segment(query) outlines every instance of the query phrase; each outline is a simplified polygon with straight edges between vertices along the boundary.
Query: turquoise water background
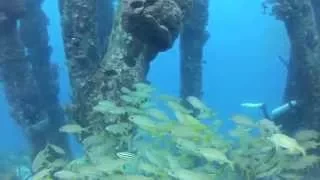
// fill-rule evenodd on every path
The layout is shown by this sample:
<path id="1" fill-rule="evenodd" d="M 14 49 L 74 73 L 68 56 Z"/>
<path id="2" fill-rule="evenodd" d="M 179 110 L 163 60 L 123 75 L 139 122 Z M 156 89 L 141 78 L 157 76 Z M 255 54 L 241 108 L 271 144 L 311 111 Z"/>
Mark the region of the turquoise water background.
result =
<path id="1" fill-rule="evenodd" d="M 286 76 L 286 69 L 278 59 L 278 56 L 282 56 L 288 60 L 289 46 L 285 28 L 283 23 L 270 16 L 262 14 L 263 10 L 259 1 L 239 0 L 236 1 L 232 0 L 217 1 L 212 0 L 209 7 L 210 13 L 210 18 L 208 28 L 210 34 L 210 38 L 207 43 L 204 52 L 204 75 L 203 79 L 204 87 L 204 101 L 217 112 L 219 117 L 225 121 L 223 129 L 226 130 L 231 127 L 230 116 L 236 113 L 246 113 L 256 118 L 261 117 L 258 111 L 244 109 L 239 105 L 244 102 L 265 102 L 270 108 L 275 107 L 281 104 L 283 91 L 285 86 Z M 178 40 L 173 49 L 161 54 L 153 61 L 148 79 L 161 92 L 179 96 L 179 44 Z M 48 0 L 42 5 L 50 20 L 49 32 L 50 36 L 50 43 L 53 48 L 52 61 L 59 64 L 60 70 L 60 84 L 61 88 L 60 97 L 62 105 L 70 102 L 70 89 L 61 36 L 60 19 L 57 7 L 57 1 L 53 0 Z M 27 144 L 25 139 L 21 130 L 8 114 L 8 107 L 3 90 L 0 97 L 0 134 L 1 138 L 0 145 L 0 151 L 20 151 L 27 148 Z"/>

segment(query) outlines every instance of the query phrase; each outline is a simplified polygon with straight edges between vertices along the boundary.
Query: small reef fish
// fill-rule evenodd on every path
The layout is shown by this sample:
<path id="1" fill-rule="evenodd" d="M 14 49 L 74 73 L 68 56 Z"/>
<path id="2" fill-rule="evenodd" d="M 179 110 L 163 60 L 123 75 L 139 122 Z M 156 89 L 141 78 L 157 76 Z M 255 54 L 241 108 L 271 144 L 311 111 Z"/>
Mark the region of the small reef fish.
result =
<path id="1" fill-rule="evenodd" d="M 199 154 L 203 156 L 206 159 L 211 162 L 211 161 L 215 161 L 221 164 L 227 163 L 231 168 L 233 170 L 234 170 L 234 166 L 232 161 L 228 159 L 226 155 L 222 152 L 217 149 L 213 148 L 198 148 L 198 150 Z"/>
<path id="2" fill-rule="evenodd" d="M 62 159 L 57 159 L 52 162 L 49 163 L 51 163 L 50 166 L 50 167 L 54 169 L 58 169 L 65 166 L 68 162 L 66 160 Z"/>
<path id="3" fill-rule="evenodd" d="M 180 126 L 176 126 L 171 129 L 170 132 L 171 135 L 176 138 L 183 138 L 195 140 L 199 140 L 203 138 L 204 138 L 203 135 L 193 130 L 193 128 L 189 126 L 179 125 Z"/>
<path id="4" fill-rule="evenodd" d="M 61 155 L 65 155 L 66 153 L 63 149 L 58 146 L 57 146 L 53 144 L 48 144 L 48 145 L 52 150 Z"/>
<path id="5" fill-rule="evenodd" d="M 130 94 L 132 91 L 129 89 L 125 87 L 123 87 L 120 89 L 122 93 L 126 94 Z"/>
<path id="6" fill-rule="evenodd" d="M 236 115 L 232 116 L 231 120 L 236 123 L 236 124 L 241 125 L 248 127 L 255 127 L 256 125 L 256 124 L 250 117 L 243 115 Z"/>
<path id="7" fill-rule="evenodd" d="M 155 166 L 149 163 L 145 162 L 140 162 L 138 166 L 138 169 L 143 172 L 147 174 L 158 174 L 159 172 L 159 171 L 158 167 Z"/>
<path id="8" fill-rule="evenodd" d="M 176 142 L 176 147 L 180 149 L 184 150 L 188 152 L 195 153 L 197 150 L 197 144 L 196 144 L 192 141 L 186 139 L 180 138 L 178 138 L 174 141 Z"/>
<path id="9" fill-rule="evenodd" d="M 126 106 L 124 107 L 127 113 L 132 114 L 143 114 L 146 113 L 142 110 L 138 108 L 129 106 Z"/>
<path id="10" fill-rule="evenodd" d="M 151 127 L 156 127 L 156 122 L 151 120 L 149 117 L 142 115 L 130 115 L 128 119 L 135 124 L 144 129 L 149 127 L 153 128 Z"/>
<path id="11" fill-rule="evenodd" d="M 131 96 L 142 100 L 146 98 L 149 98 L 150 96 L 149 92 L 141 91 L 143 92 L 139 91 L 133 91 L 135 92 L 131 92 L 129 95 Z"/>
<path id="12" fill-rule="evenodd" d="M 137 83 L 132 86 L 137 90 L 137 91 L 149 93 L 154 91 L 154 88 L 148 84 L 144 83 Z"/>
<path id="13" fill-rule="evenodd" d="M 53 176 L 56 178 L 58 178 L 60 180 L 68 180 L 77 179 L 78 177 L 79 176 L 75 173 L 71 171 L 64 170 L 60 170 L 62 171 L 55 172 Z"/>
<path id="14" fill-rule="evenodd" d="M 146 111 L 148 115 L 158 120 L 165 121 L 170 121 L 170 118 L 163 112 L 155 108 L 150 108 L 152 109 L 147 109 Z"/>
<path id="15" fill-rule="evenodd" d="M 155 166 L 160 168 L 165 166 L 167 162 L 165 160 L 164 162 L 165 154 L 167 154 L 159 151 L 153 150 L 148 150 L 150 149 L 146 150 L 145 150 L 144 154 L 146 158 L 151 164 L 155 165 Z"/>
<path id="16" fill-rule="evenodd" d="M 116 107 L 116 106 L 112 101 L 104 100 L 102 101 L 101 101 L 95 106 L 94 106 L 93 110 L 98 111 L 103 111 Z"/>
<path id="17" fill-rule="evenodd" d="M 297 180 L 303 179 L 303 176 L 297 174 L 291 173 L 282 173 L 279 175 L 278 176 L 284 179 Z"/>
<path id="18" fill-rule="evenodd" d="M 242 107 L 251 108 L 260 108 L 265 104 L 263 103 L 242 103 L 240 104 Z"/>
<path id="19" fill-rule="evenodd" d="M 48 129 L 49 125 L 50 124 L 48 119 L 43 119 L 45 120 L 42 120 L 34 124 L 33 124 L 27 128 L 27 133 L 30 134 L 37 132 L 37 133 L 46 131 Z"/>
<path id="20" fill-rule="evenodd" d="M 303 170 L 309 167 L 311 167 L 319 163 L 320 157 L 315 155 L 309 155 L 305 156 L 295 161 L 290 163 L 290 166 L 289 166 L 284 169 L 291 170 Z"/>
<path id="21" fill-rule="evenodd" d="M 179 168 L 181 169 L 176 169 L 170 170 L 168 171 L 168 175 L 178 179 L 181 180 L 210 180 L 215 179 L 209 175 L 205 173 L 197 172 L 185 169 Z"/>
<path id="22" fill-rule="evenodd" d="M 167 103 L 168 107 L 172 109 L 173 111 L 178 112 L 176 111 L 183 113 L 187 113 L 187 114 L 192 112 L 193 111 L 189 110 L 183 106 L 178 102 L 174 101 L 168 101 Z"/>
<path id="23" fill-rule="evenodd" d="M 109 113 L 112 114 L 118 115 L 123 114 L 126 112 L 124 109 L 125 108 L 119 107 L 114 103 L 113 102 L 108 100 L 103 100 L 105 101 L 101 101 L 95 106 L 93 108 L 94 111 L 99 112 L 105 114 Z"/>
<path id="24" fill-rule="evenodd" d="M 169 133 L 170 130 L 172 126 L 170 125 L 172 124 L 167 124 L 167 125 L 162 123 L 162 124 L 158 122 L 154 121 L 149 117 L 144 115 L 132 115 L 127 119 L 132 122 L 138 126 L 142 129 L 148 132 L 153 135 L 157 136 L 159 135 L 163 135 Z"/>
<path id="25" fill-rule="evenodd" d="M 268 119 L 263 119 L 259 121 L 258 120 L 258 125 L 261 130 L 270 132 L 271 133 L 276 133 L 280 132 L 281 126 L 277 126 L 274 122 Z"/>
<path id="26" fill-rule="evenodd" d="M 33 176 L 32 177 L 33 180 L 45 180 L 47 178 L 48 180 L 52 170 L 50 169 L 44 169 L 38 172 Z"/>
<path id="27" fill-rule="evenodd" d="M 279 149 L 279 147 L 285 148 L 285 149 L 289 150 L 290 153 L 300 152 L 303 156 L 306 156 L 306 152 L 304 148 L 298 144 L 298 142 L 294 139 L 286 135 L 279 133 L 275 133 L 277 134 L 274 134 L 270 137 L 267 138 L 276 146 L 276 149 Z"/>
<path id="28" fill-rule="evenodd" d="M 280 169 L 276 166 L 274 167 L 273 167 L 270 169 L 266 171 L 256 175 L 256 178 L 260 179 L 263 178 L 270 177 L 275 174 L 277 174 L 282 170 Z"/>
<path id="29" fill-rule="evenodd" d="M 108 179 L 113 180 L 153 180 L 153 178 L 141 175 L 112 175 L 108 177 Z"/>
<path id="30" fill-rule="evenodd" d="M 99 135 L 92 135 L 90 136 L 85 138 L 82 142 L 82 143 L 88 150 L 90 147 L 97 146 L 100 144 L 103 144 L 105 142 L 105 138 L 103 136 Z"/>
<path id="31" fill-rule="evenodd" d="M 216 113 L 212 113 L 214 112 L 202 102 L 201 101 L 201 100 L 196 97 L 192 96 L 188 96 L 186 99 L 188 103 L 192 105 L 195 109 L 199 110 L 199 114 L 198 114 L 197 118 L 201 119 L 205 119 L 212 118 L 215 114 Z"/>
<path id="32" fill-rule="evenodd" d="M 128 133 L 129 130 L 132 126 L 128 123 L 116 123 L 118 124 L 113 124 L 108 126 L 105 128 L 106 130 L 107 131 L 114 134 L 123 134 Z"/>
<path id="33" fill-rule="evenodd" d="M 130 160 L 136 158 L 136 155 L 132 153 L 128 152 L 119 152 L 115 154 L 117 155 L 117 157 L 124 160 Z"/>
<path id="34" fill-rule="evenodd" d="M 207 128 L 205 125 L 204 125 L 197 119 L 191 115 L 186 113 L 183 113 L 179 111 L 175 111 L 174 113 L 179 123 L 186 126 L 189 126 L 196 130 L 203 130 Z"/>
<path id="35" fill-rule="evenodd" d="M 185 121 L 186 125 L 188 125 L 192 127 L 194 128 L 192 129 L 199 130 L 203 130 L 207 129 L 207 126 L 206 126 L 200 122 L 200 120 L 189 114 L 184 114 Z"/>
<path id="36" fill-rule="evenodd" d="M 60 132 L 71 133 L 80 133 L 86 130 L 84 129 L 86 128 L 82 128 L 80 125 L 76 124 L 69 124 L 62 126 L 59 130 Z"/>
<path id="37" fill-rule="evenodd" d="M 200 101 L 202 100 L 200 100 L 196 97 L 192 96 L 188 96 L 186 99 L 188 103 L 190 103 L 194 108 L 199 109 L 203 109 L 207 108 L 206 105 L 205 105 Z"/>
<path id="38" fill-rule="evenodd" d="M 316 148 L 320 147 L 320 142 L 318 142 L 314 140 L 308 140 L 310 141 L 305 141 L 300 143 L 302 147 L 303 147 L 307 150 L 312 149 L 318 149 Z"/>
<path id="39" fill-rule="evenodd" d="M 43 164 L 47 162 L 48 153 L 47 152 L 47 148 L 44 149 L 39 152 L 38 153 L 34 159 L 32 163 L 32 170 L 33 172 L 37 172 L 43 168 L 44 166 Z"/>
<path id="40" fill-rule="evenodd" d="M 126 164 L 126 161 L 122 159 L 108 159 L 110 160 L 106 161 L 100 163 L 96 165 L 96 169 L 102 172 L 109 174 L 111 174 L 116 171 L 122 171 L 122 167 Z"/>
<path id="41" fill-rule="evenodd" d="M 247 137 L 250 133 L 252 129 L 250 128 L 245 127 L 241 126 L 237 126 L 237 127 L 233 129 L 228 132 L 231 137 Z"/>

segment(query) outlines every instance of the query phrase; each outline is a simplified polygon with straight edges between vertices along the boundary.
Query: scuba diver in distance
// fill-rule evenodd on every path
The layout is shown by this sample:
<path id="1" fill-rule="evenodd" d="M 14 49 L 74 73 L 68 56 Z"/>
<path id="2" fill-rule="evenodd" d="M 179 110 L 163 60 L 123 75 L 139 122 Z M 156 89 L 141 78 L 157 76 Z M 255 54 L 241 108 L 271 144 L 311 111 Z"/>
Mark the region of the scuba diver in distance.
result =
<path id="1" fill-rule="evenodd" d="M 297 109 L 298 104 L 296 100 L 290 100 L 290 101 L 280 106 L 275 108 L 269 114 L 266 104 L 263 104 L 260 108 L 263 114 L 264 118 L 272 120 L 276 120 L 277 119 L 283 115 L 289 113 Z"/>
<path id="2" fill-rule="evenodd" d="M 284 115 L 288 113 L 292 112 L 296 110 L 299 104 L 296 100 L 291 100 L 286 103 L 280 106 L 275 108 L 270 112 L 269 112 L 266 104 L 264 103 L 242 103 L 241 106 L 248 108 L 258 108 L 261 110 L 264 117 L 264 118 L 275 121 L 275 120 Z"/>

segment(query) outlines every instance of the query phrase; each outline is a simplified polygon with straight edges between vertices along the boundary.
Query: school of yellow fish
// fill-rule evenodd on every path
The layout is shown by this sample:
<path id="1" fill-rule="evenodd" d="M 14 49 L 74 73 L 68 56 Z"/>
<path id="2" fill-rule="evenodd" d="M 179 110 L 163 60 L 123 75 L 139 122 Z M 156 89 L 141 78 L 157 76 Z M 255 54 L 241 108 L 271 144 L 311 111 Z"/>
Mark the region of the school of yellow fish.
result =
<path id="1" fill-rule="evenodd" d="M 291 137 L 282 133 L 281 128 L 268 119 L 256 120 L 241 114 L 232 116 L 231 119 L 237 127 L 229 131 L 229 135 L 223 135 L 218 131 L 222 121 L 218 119 L 216 113 L 197 98 L 192 96 L 188 97 L 184 100 L 166 95 L 157 96 L 154 89 L 146 84 L 138 83 L 132 88 L 122 87 L 121 106 L 113 102 L 106 100 L 100 102 L 94 107 L 94 111 L 105 116 L 112 115 L 119 115 L 127 117 L 126 121 L 105 125 L 105 131 L 100 134 L 93 134 L 81 141 L 85 150 L 85 155 L 81 158 L 68 162 L 65 158 L 65 151 L 51 143 L 35 157 L 32 167 L 34 173 L 33 180 L 49 180 L 53 179 L 70 180 L 103 179 L 118 180 L 165 180 L 169 179 L 188 180 L 200 179 L 204 180 L 223 179 L 237 180 L 243 178 L 252 179 L 276 177 L 283 179 L 301 179 L 305 170 L 314 166 L 320 162 L 320 157 L 312 154 L 310 150 L 320 147 L 319 132 L 311 130 L 303 130 Z M 74 122 L 60 128 L 61 133 L 80 134 L 84 132 L 90 132 L 90 127 L 82 127 Z M 114 138 L 115 136 L 130 144 L 125 151 L 119 151 L 114 148 L 118 143 Z M 136 132 L 132 138 L 128 132 L 132 128 L 136 128 Z M 51 157 L 53 152 L 61 157 L 53 161 Z M 211 120 L 209 124 L 204 124 L 202 120 Z M 160 102 L 164 108 L 160 108 L 156 102 Z"/>

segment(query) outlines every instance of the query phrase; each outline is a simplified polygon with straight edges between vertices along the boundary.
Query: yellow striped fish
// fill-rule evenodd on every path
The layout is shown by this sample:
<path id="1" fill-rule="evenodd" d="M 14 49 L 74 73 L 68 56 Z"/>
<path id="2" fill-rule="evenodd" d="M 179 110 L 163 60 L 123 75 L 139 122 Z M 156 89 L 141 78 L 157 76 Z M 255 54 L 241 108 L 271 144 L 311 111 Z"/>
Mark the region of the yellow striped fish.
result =
<path id="1" fill-rule="evenodd" d="M 137 156 L 135 154 L 128 152 L 119 152 L 115 154 L 117 155 L 117 157 L 124 160 L 130 160 L 135 158 Z"/>

